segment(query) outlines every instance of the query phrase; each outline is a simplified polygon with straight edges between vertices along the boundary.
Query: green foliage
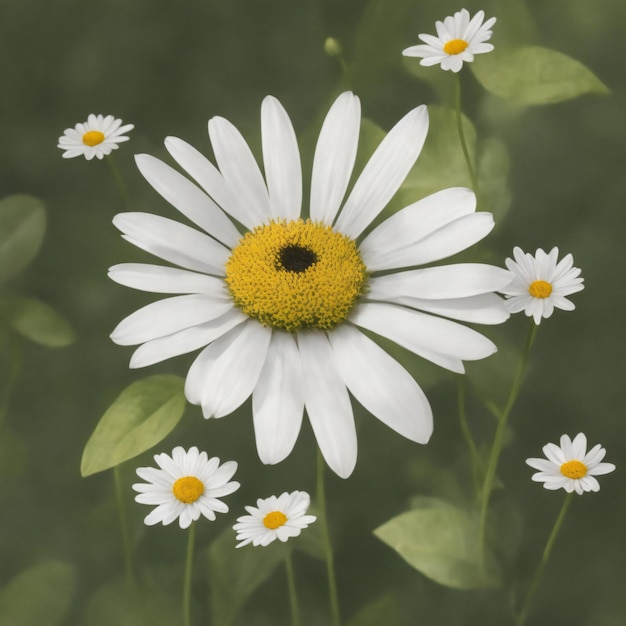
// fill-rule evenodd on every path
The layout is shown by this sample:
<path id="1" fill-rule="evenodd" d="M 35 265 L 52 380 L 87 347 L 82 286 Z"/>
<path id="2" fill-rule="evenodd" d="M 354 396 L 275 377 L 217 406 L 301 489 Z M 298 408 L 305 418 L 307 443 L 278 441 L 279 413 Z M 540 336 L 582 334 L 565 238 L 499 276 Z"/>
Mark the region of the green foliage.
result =
<path id="1" fill-rule="evenodd" d="M 49 347 L 66 347 L 76 340 L 75 334 L 69 323 L 64 319 L 51 307 L 38 299 L 20 296 L 5 296 L 0 303 L 0 315 L 10 328 L 24 337 L 38 344 Z"/>
<path id="2" fill-rule="evenodd" d="M 518 104 L 531 105 L 540 105 L 560 102 L 572 99 L 585 94 L 606 94 L 610 91 L 591 71 L 581 63 L 563 53 L 537 46 L 524 46 L 509 50 L 498 50 L 492 54 L 481 55 L 471 66 L 473 73 L 485 89 L 499 96 L 513 101 Z"/>
<path id="3" fill-rule="evenodd" d="M 347 622 L 347 626 L 380 626 L 384 624 L 386 626 L 400 626 L 406 623 L 401 608 L 401 604 L 396 594 L 388 593 L 368 604 L 351 619 Z"/>
<path id="4" fill-rule="evenodd" d="M 375 530 L 374 534 L 393 549 L 413 567 L 429 578 L 443 585 L 459 589 L 475 589 L 497 586 L 500 582 L 500 577 L 491 554 L 488 550 L 483 568 L 478 542 L 478 521 L 472 513 L 435 498 L 422 498 L 418 507 L 393 518 Z"/>
<path id="5" fill-rule="evenodd" d="M 124 582 L 120 581 L 100 587 L 88 601 L 84 619 L 81 623 L 86 626 L 178 626 L 182 621 L 179 603 L 168 594 L 164 593 L 162 587 L 155 587 L 143 584 L 141 588 L 131 588 Z"/>
<path id="6" fill-rule="evenodd" d="M 19 272 L 30 263 L 40 249 L 46 228 L 46 216 L 43 204 L 39 199 L 28 195 L 18 194 L 0 200 L 0 283 L 4 282 Z"/>
<path id="7" fill-rule="evenodd" d="M 246 546 L 236 550 L 234 531 L 229 527 L 224 530 L 210 546 L 208 553 L 209 576 L 213 626 L 230 626 L 250 596 L 263 582 L 269 578 L 293 548 L 293 540 L 288 543 L 276 541 L 265 547 Z"/>
<path id="8" fill-rule="evenodd" d="M 0 624 L 8 626 L 56 626 L 62 623 L 67 613 L 74 594 L 75 586 L 75 569 L 70 563 L 54 560 L 50 560 L 38 564 L 20 573 L 7 584 L 0 592 Z"/>
<path id="9" fill-rule="evenodd" d="M 170 375 L 155 375 L 133 383 L 124 390 L 104 414 L 86 445 L 83 454 L 81 464 L 81 474 L 85 477 L 113 467 L 150 449 L 164 439 L 172 430 L 182 417 L 186 403 L 184 392 L 184 381 L 181 377 Z"/>

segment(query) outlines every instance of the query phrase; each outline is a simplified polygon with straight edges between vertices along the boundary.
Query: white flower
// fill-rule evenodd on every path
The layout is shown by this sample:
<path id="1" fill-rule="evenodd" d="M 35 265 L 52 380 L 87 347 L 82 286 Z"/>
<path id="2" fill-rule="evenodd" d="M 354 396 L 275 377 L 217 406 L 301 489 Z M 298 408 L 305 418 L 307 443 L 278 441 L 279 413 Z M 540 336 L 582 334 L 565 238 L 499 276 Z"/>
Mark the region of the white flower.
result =
<path id="1" fill-rule="evenodd" d="M 584 289 L 583 280 L 580 276 L 581 270 L 573 266 L 573 258 L 571 254 L 566 255 L 557 265 L 558 248 L 554 247 L 547 255 L 541 248 L 537 250 L 534 257 L 529 253 L 524 253 L 519 247 L 515 247 L 513 253 L 515 261 L 507 257 L 505 264 L 512 274 L 512 282 L 500 291 L 507 296 L 506 307 L 512 314 L 525 310 L 526 316 L 534 318 L 535 324 L 540 324 L 542 318 L 550 318 L 555 308 L 570 311 L 576 306 L 565 297 Z"/>
<path id="2" fill-rule="evenodd" d="M 592 491 L 597 492 L 600 488 L 598 481 L 594 476 L 607 474 L 615 470 L 615 465 L 601 462 L 607 451 L 598 444 L 586 453 L 587 439 L 583 433 L 579 433 L 572 442 L 567 434 L 560 437 L 560 447 L 553 443 L 548 443 L 542 448 L 547 459 L 539 458 L 530 458 L 525 460 L 528 465 L 540 471 L 532 475 L 532 481 L 543 482 L 546 489 L 555 490 L 563 488 L 569 493 L 574 491 L 581 496 L 585 492 Z"/>
<path id="3" fill-rule="evenodd" d="M 310 496 L 304 491 L 295 491 L 291 493 L 285 492 L 278 497 L 274 496 L 264 499 L 257 499 L 257 507 L 247 506 L 245 508 L 249 514 L 238 518 L 233 528 L 237 533 L 236 540 L 241 542 L 235 547 L 241 547 L 251 543 L 255 546 L 266 546 L 278 538 L 282 542 L 286 542 L 289 538 L 299 536 L 302 530 L 317 520 L 315 516 L 305 514 L 310 504 Z"/>
<path id="4" fill-rule="evenodd" d="M 58 148 L 64 150 L 63 158 L 71 158 L 83 155 L 88 161 L 95 157 L 101 159 L 119 147 L 118 144 L 130 140 L 123 134 L 135 128 L 133 124 L 121 125 L 123 120 L 114 118 L 111 114 L 106 116 L 90 114 L 86 123 L 79 123 L 73 128 L 67 128 L 59 139 Z"/>
<path id="5" fill-rule="evenodd" d="M 314 157 L 309 207 L 302 218 L 302 176 L 296 136 L 287 113 L 274 97 L 266 97 L 261 110 L 264 176 L 240 132 L 223 117 L 211 118 L 208 130 L 219 169 L 183 140 L 170 137 L 164 142 L 169 153 L 199 186 L 152 155 L 137 155 L 137 166 L 153 187 L 199 229 L 148 213 L 122 213 L 113 220 L 129 242 L 183 269 L 143 264 L 122 264 L 110 268 L 111 279 L 138 290 L 179 295 L 149 304 L 123 320 L 110 335 L 118 345 L 139 345 L 129 366 L 142 367 L 204 347 L 187 374 L 185 393 L 190 403 L 201 405 L 205 418 L 227 416 L 251 397 L 258 455 L 265 464 L 276 464 L 290 454 L 300 431 L 304 407 L 325 460 L 339 476 L 349 477 L 357 461 L 357 439 L 349 392 L 371 413 L 406 438 L 426 444 L 432 432 L 432 413 L 425 395 L 407 371 L 361 329 L 387 338 L 416 354 L 454 372 L 464 372 L 463 360 L 483 359 L 497 350 L 493 343 L 475 331 L 449 319 L 489 324 L 502 323 L 508 316 L 502 300 L 495 293 L 511 280 L 507 270 L 484 264 L 460 264 L 414 269 L 454 254 L 481 240 L 494 226 L 491 213 L 475 213 L 475 195 L 465 187 L 442 190 L 399 211 L 369 232 L 364 232 L 396 192 L 420 153 L 429 124 L 425 105 L 411 111 L 385 136 L 344 201 L 354 165 L 361 121 L 359 99 L 348 91 L 337 98 L 323 123 Z"/>
<path id="6" fill-rule="evenodd" d="M 446 17 L 443 22 L 436 21 L 437 37 L 427 34 L 420 34 L 419 38 L 426 44 L 415 45 L 404 50 L 402 55 L 412 57 L 422 57 L 420 64 L 424 66 L 429 66 L 440 64 L 443 70 L 460 71 L 464 62 L 473 62 L 474 55 L 490 52 L 495 46 L 484 42 L 489 40 L 492 34 L 491 27 L 497 22 L 495 17 L 489 19 L 483 25 L 484 11 L 479 11 L 470 21 L 470 14 L 465 8 L 453 15 Z"/>
<path id="7" fill-rule="evenodd" d="M 154 455 L 154 459 L 161 469 L 146 467 L 136 469 L 138 476 L 148 482 L 132 484 L 132 488 L 139 493 L 134 499 L 139 503 L 157 506 L 144 520 L 146 525 L 153 525 L 160 522 L 164 525 L 170 524 L 178 517 L 180 528 L 187 528 L 202 515 L 211 521 L 216 519 L 215 512 L 228 513 L 228 506 L 218 499 L 236 491 L 241 485 L 235 481 L 230 481 L 237 468 L 237 463 L 231 460 L 221 465 L 218 457 L 209 458 L 206 452 L 199 452 L 198 447 L 191 447 L 187 452 L 180 446 L 173 449 L 171 457 L 165 453 Z"/>

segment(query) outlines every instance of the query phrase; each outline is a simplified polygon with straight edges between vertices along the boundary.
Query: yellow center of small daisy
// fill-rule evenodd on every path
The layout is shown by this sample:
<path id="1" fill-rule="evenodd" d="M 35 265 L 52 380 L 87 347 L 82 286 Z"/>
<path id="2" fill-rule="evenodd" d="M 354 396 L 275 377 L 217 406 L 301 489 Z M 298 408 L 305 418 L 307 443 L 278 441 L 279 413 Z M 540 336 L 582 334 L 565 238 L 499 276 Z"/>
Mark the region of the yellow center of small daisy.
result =
<path id="1" fill-rule="evenodd" d="M 176 480 L 172 487 L 172 491 L 175 497 L 180 501 L 186 504 L 192 503 L 196 501 L 201 497 L 205 490 L 203 482 L 194 476 L 186 476 Z"/>
<path id="2" fill-rule="evenodd" d="M 562 464 L 560 468 L 560 472 L 566 477 L 572 479 L 579 479 L 583 477 L 587 474 L 587 468 L 585 464 L 577 460 L 572 460 Z"/>
<path id="3" fill-rule="evenodd" d="M 359 296 L 365 291 L 367 275 L 366 267 L 353 240 L 326 225 L 298 219 L 294 221 L 276 221 L 256 228 L 245 235 L 233 250 L 225 266 L 226 282 L 235 303 L 246 315 L 257 319 L 263 325 L 292 332 L 308 328 L 329 330 L 342 322 L 350 312 Z"/>
<path id="4" fill-rule="evenodd" d="M 452 55 L 456 55 L 461 53 L 467 48 L 469 44 L 465 40 L 459 39 L 451 39 L 444 45 L 443 49 L 446 54 Z"/>
<path id="5" fill-rule="evenodd" d="M 263 519 L 263 523 L 266 528 L 274 530 L 285 524 L 287 520 L 285 514 L 280 511 L 274 511 L 265 515 Z"/>
<path id="6" fill-rule="evenodd" d="M 82 138 L 83 143 L 91 147 L 99 144 L 103 142 L 105 138 L 105 135 L 99 131 L 92 130 L 85 133 Z"/>
<path id="7" fill-rule="evenodd" d="M 533 297 L 543 299 L 547 298 L 551 295 L 552 291 L 552 285 L 548 282 L 541 280 L 536 280 L 531 283 L 528 289 L 529 294 Z"/>

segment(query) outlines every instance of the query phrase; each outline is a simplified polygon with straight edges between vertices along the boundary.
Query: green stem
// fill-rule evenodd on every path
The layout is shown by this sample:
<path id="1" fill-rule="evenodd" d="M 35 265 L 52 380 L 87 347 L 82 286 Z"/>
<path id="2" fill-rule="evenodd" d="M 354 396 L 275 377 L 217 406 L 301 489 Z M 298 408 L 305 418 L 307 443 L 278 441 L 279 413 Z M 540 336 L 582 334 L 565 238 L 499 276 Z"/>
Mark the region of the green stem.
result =
<path id="1" fill-rule="evenodd" d="M 132 558 L 131 542 L 122 485 L 121 472 L 121 465 L 118 465 L 113 468 L 115 488 L 118 512 L 122 538 L 122 543 L 125 567 L 127 583 L 131 588 L 135 586 L 135 579 Z"/>
<path id="2" fill-rule="evenodd" d="M 525 622 L 530 603 L 539 584 L 545 567 L 547 563 L 556 539 L 574 495 L 574 491 L 567 494 L 548 540 L 544 549 L 541 560 L 536 570 L 520 612 L 516 622 L 516 626 L 522 626 Z"/>
<path id="3" fill-rule="evenodd" d="M 507 422 L 511 410 L 519 394 L 526 372 L 530 351 L 538 328 L 531 318 L 529 330 L 526 340 L 523 354 L 517 369 L 515 376 L 505 407 L 500 413 L 493 444 L 490 452 L 482 490 L 479 532 L 480 552 L 484 567 L 487 517 L 490 496 L 493 488 L 499 457 L 502 451 Z"/>
<path id="4" fill-rule="evenodd" d="M 107 163 L 112 174 L 116 186 L 122 197 L 124 203 L 127 209 L 131 210 L 132 208 L 129 195 L 122 175 L 114 159 L 112 153 L 104 158 Z"/>
<path id="5" fill-rule="evenodd" d="M 327 568 L 327 573 L 331 613 L 333 626 L 341 626 L 336 580 L 335 576 L 332 547 L 327 519 L 325 494 L 324 479 L 325 462 L 318 447 L 317 456 L 317 500 L 319 512 L 319 522 L 321 526 L 324 543 L 325 557 Z"/>
<path id="6" fill-rule="evenodd" d="M 457 128 L 462 149 L 467 166 L 471 182 L 472 188 L 478 199 L 478 184 L 475 172 L 472 163 L 467 145 L 463 128 L 461 104 L 461 89 L 460 74 L 455 72 L 455 109 Z"/>
<path id="7" fill-rule="evenodd" d="M 291 552 L 288 552 L 285 558 L 285 563 L 287 575 L 289 594 L 292 626 L 299 626 L 300 622 L 299 617 L 299 610 L 296 589 L 294 572 Z"/>
<path id="8" fill-rule="evenodd" d="M 0 431 L 1 431 L 8 412 L 9 400 L 14 387 L 18 379 L 22 364 L 22 359 L 21 340 L 17 335 L 9 330 L 7 333 L 9 346 L 9 361 L 7 382 L 0 398 Z"/>
<path id="9" fill-rule="evenodd" d="M 463 376 L 458 376 L 457 381 L 457 402 L 459 418 L 461 430 L 469 450 L 471 463 L 473 481 L 475 489 L 478 489 L 479 479 L 481 467 L 481 459 L 469 428 L 465 406 L 465 380 Z"/>
<path id="10" fill-rule="evenodd" d="M 188 538 L 184 579 L 183 588 L 183 608 L 184 626 L 190 626 L 191 624 L 190 616 L 191 612 L 191 585 L 193 565 L 193 555 L 195 535 L 195 523 L 192 523 L 189 529 Z"/>

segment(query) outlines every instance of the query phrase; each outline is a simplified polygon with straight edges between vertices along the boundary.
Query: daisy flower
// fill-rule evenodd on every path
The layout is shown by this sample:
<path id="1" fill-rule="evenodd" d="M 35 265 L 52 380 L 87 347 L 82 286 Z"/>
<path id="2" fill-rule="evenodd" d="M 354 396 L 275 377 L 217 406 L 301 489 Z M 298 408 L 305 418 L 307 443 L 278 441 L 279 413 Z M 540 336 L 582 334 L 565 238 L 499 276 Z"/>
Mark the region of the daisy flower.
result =
<path id="1" fill-rule="evenodd" d="M 145 525 L 153 525 L 160 522 L 165 526 L 178 518 L 180 527 L 187 528 L 202 515 L 212 521 L 216 519 L 216 512 L 225 513 L 229 511 L 228 506 L 219 499 L 236 491 L 241 485 L 235 481 L 230 481 L 237 468 L 237 463 L 231 460 L 221 465 L 218 457 L 209 458 L 206 452 L 200 452 L 195 446 L 186 451 L 180 446 L 173 449 L 172 456 L 164 453 L 153 456 L 160 469 L 145 466 L 136 470 L 138 476 L 148 482 L 132 484 L 132 488 L 139 493 L 134 499 L 139 503 L 157 506 L 144 520 Z"/>
<path id="2" fill-rule="evenodd" d="M 83 155 L 88 160 L 95 158 L 101 159 L 119 147 L 118 144 L 130 140 L 123 134 L 135 128 L 133 124 L 122 125 L 122 120 L 114 118 L 111 114 L 106 116 L 90 114 L 86 122 L 76 124 L 75 128 L 67 128 L 59 139 L 58 148 L 64 150 L 63 158 L 71 158 Z"/>
<path id="3" fill-rule="evenodd" d="M 301 531 L 317 520 L 316 516 L 305 515 L 310 503 L 310 497 L 308 493 L 301 491 L 295 491 L 291 493 L 285 492 L 278 497 L 274 496 L 264 499 L 257 499 L 257 507 L 247 506 L 245 508 L 249 514 L 238 518 L 233 528 L 237 533 L 236 540 L 241 542 L 235 547 L 241 547 L 251 543 L 255 546 L 266 546 L 277 539 L 285 543 L 289 538 L 299 536 Z"/>
<path id="4" fill-rule="evenodd" d="M 533 468 L 540 471 L 532 475 L 532 481 L 543 482 L 546 489 L 555 490 L 563 488 L 569 493 L 575 491 L 579 495 L 591 491 L 597 492 L 600 488 L 598 481 L 594 476 L 607 474 L 615 470 L 615 464 L 601 462 L 607 451 L 598 444 L 587 452 L 587 439 L 583 433 L 579 433 L 572 441 L 568 435 L 562 435 L 560 439 L 560 446 L 553 443 L 546 444 L 542 449 L 547 459 L 539 458 L 532 458 L 526 459 L 526 463 Z"/>
<path id="5" fill-rule="evenodd" d="M 178 295 L 149 304 L 124 319 L 110 335 L 118 345 L 140 345 L 131 358 L 130 367 L 142 367 L 202 348 L 187 374 L 185 391 L 188 401 L 201 406 L 205 418 L 222 417 L 235 411 L 251 396 L 257 449 L 262 463 L 277 464 L 292 451 L 300 430 L 305 408 L 325 462 L 342 478 L 351 475 L 357 459 L 357 439 L 349 391 L 369 412 L 403 436 L 424 444 L 432 434 L 432 412 L 424 393 L 408 372 L 375 342 L 380 335 L 453 372 L 464 372 L 463 360 L 483 359 L 497 350 L 493 343 L 477 332 L 453 320 L 491 324 L 502 323 L 508 316 L 502 300 L 494 293 L 511 281 L 507 270 L 484 264 L 461 264 L 415 269 L 458 252 L 481 240 L 494 226 L 491 213 L 475 213 L 476 198 L 468 188 L 445 189 L 402 209 L 369 232 L 365 231 L 393 196 L 418 157 L 427 133 L 428 117 L 425 105 L 412 110 L 387 133 L 344 200 L 355 161 L 361 119 L 359 99 L 348 91 L 338 97 L 324 120 L 314 155 L 308 207 L 302 211 L 302 176 L 297 139 L 288 115 L 275 97 L 265 98 L 261 111 L 263 174 L 240 132 L 223 117 L 210 119 L 208 129 L 218 167 L 181 139 L 167 137 L 165 148 L 197 184 L 153 156 L 137 155 L 137 166 L 151 185 L 198 228 L 147 213 L 122 213 L 113 219 L 126 240 L 179 268 L 147 264 L 120 264 L 109 269 L 113 281 L 145 291 Z"/>
<path id="6" fill-rule="evenodd" d="M 470 14 L 465 8 L 453 15 L 446 17 L 443 22 L 436 21 L 437 36 L 426 34 L 418 35 L 424 44 L 411 46 L 403 51 L 403 56 L 416 57 L 421 57 L 420 65 L 429 66 L 440 64 L 443 70 L 451 70 L 456 73 L 460 71 L 464 62 L 473 62 L 474 55 L 490 52 L 495 46 L 485 42 L 489 40 L 492 34 L 491 27 L 496 23 L 496 17 L 491 18 L 483 23 L 485 13 L 481 10 L 470 20 Z"/>
<path id="7" fill-rule="evenodd" d="M 542 318 L 550 318 L 555 308 L 569 311 L 574 309 L 575 305 L 565 297 L 584 289 L 583 280 L 580 276 L 581 270 L 573 266 L 573 258 L 570 253 L 557 263 L 558 248 L 554 247 L 547 255 L 541 248 L 537 250 L 534 257 L 529 253 L 524 253 L 519 247 L 515 247 L 513 252 L 514 260 L 507 258 L 505 262 L 512 275 L 512 282 L 499 291 L 507 296 L 506 307 L 512 314 L 525 310 L 526 316 L 534 318 L 535 324 L 540 324 Z"/>

